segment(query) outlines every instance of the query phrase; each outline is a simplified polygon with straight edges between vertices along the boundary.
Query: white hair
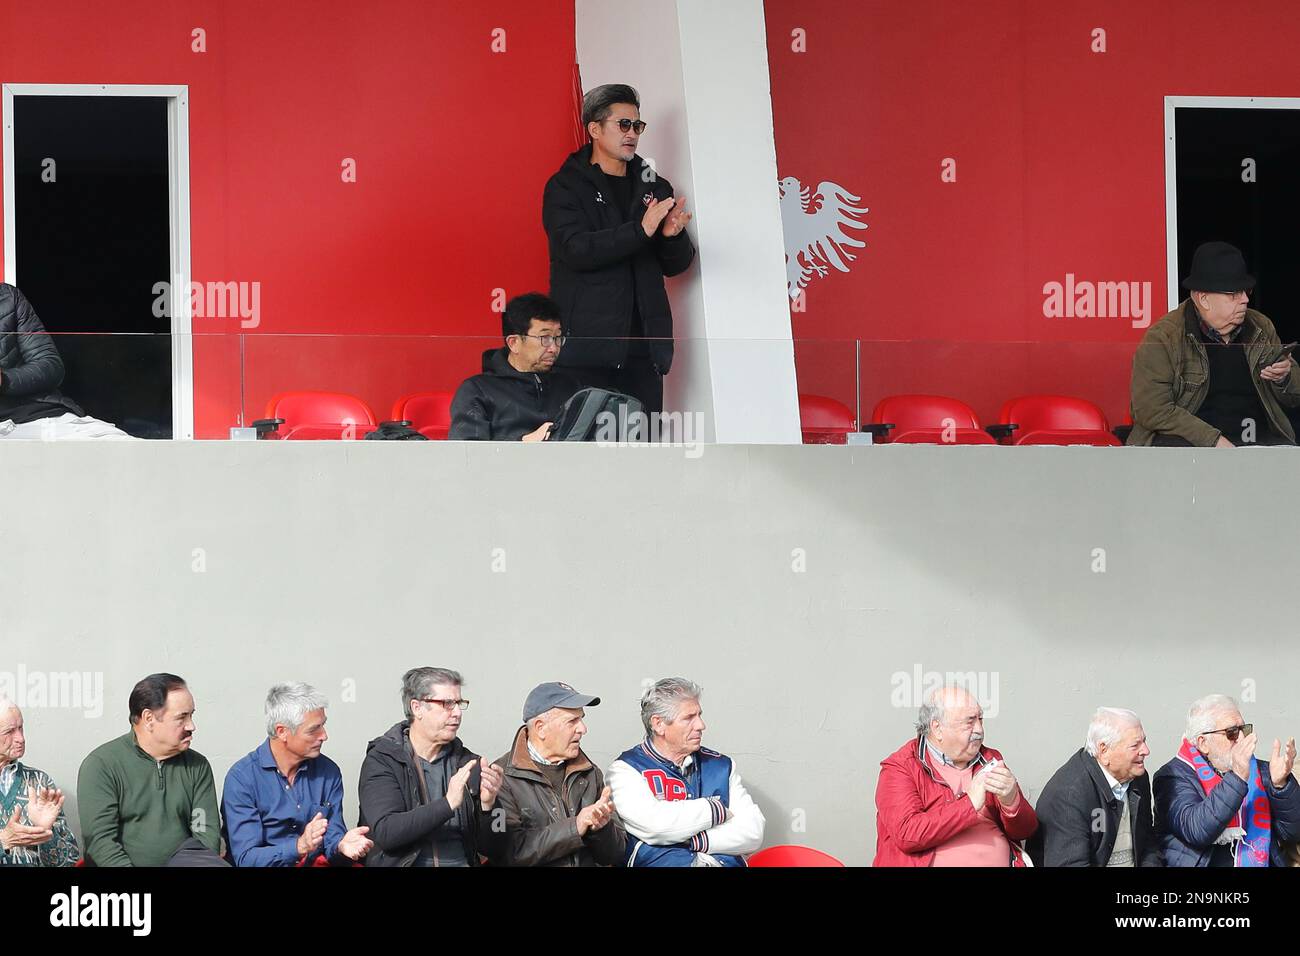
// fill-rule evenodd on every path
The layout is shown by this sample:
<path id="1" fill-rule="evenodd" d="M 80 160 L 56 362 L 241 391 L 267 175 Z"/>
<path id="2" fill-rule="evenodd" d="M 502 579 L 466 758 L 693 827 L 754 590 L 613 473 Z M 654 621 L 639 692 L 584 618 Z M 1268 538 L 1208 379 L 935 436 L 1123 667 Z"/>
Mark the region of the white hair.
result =
<path id="1" fill-rule="evenodd" d="M 641 715 L 644 728 L 648 737 L 654 737 L 652 719 L 657 716 L 667 723 L 674 721 L 683 702 L 690 700 L 699 701 L 704 689 L 694 682 L 684 678 L 677 677 L 660 679 L 645 690 L 641 699 Z"/>
<path id="2" fill-rule="evenodd" d="M 1134 711 L 1122 708 L 1099 707 L 1093 715 L 1089 724 L 1085 744 L 1085 750 L 1089 755 L 1096 756 L 1098 745 L 1103 744 L 1109 749 L 1115 747 L 1125 729 L 1136 725 L 1140 726 L 1140 718 Z"/>
<path id="3" fill-rule="evenodd" d="M 265 706 L 268 737 L 274 737 L 276 725 L 286 726 L 292 733 L 296 733 L 304 721 L 306 714 L 312 711 L 326 708 L 328 704 L 327 698 L 313 687 L 301 682 L 275 684 L 268 693 Z"/>
<path id="4" fill-rule="evenodd" d="M 1239 711 L 1238 704 L 1232 697 L 1220 694 L 1211 694 L 1195 700 L 1188 710 L 1185 728 L 1185 739 L 1191 742 L 1195 742 L 1196 737 L 1214 730 L 1214 715 L 1224 711 Z"/>
<path id="5" fill-rule="evenodd" d="M 924 696 L 916 718 L 915 728 L 918 735 L 927 735 L 930 731 L 932 721 L 939 721 L 942 725 L 946 712 L 945 701 L 955 692 L 959 692 L 975 703 L 980 703 L 973 693 L 963 685 L 954 683 L 941 686 L 933 689 Z"/>

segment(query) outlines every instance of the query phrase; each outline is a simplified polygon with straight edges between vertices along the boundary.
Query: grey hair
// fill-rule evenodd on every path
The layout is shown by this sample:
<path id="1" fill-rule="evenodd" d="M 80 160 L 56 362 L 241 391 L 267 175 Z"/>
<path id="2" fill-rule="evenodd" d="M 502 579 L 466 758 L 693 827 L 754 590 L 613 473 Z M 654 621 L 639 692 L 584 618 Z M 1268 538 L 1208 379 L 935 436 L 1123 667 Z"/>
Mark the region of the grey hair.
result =
<path id="1" fill-rule="evenodd" d="M 1193 702 L 1187 713 L 1185 728 L 1185 739 L 1193 743 L 1197 736 L 1215 729 L 1213 717 L 1216 713 L 1226 710 L 1239 710 L 1238 704 L 1232 697 L 1220 694 L 1210 694 Z"/>
<path id="2" fill-rule="evenodd" d="M 1098 744 L 1104 744 L 1108 749 L 1113 747 L 1118 743 L 1123 729 L 1141 723 L 1139 716 L 1134 711 L 1121 708 L 1099 707 L 1093 715 L 1089 724 L 1085 744 L 1085 750 L 1089 755 L 1096 756 Z"/>
<path id="3" fill-rule="evenodd" d="M 675 717 L 681 702 L 687 700 L 699 700 L 703 692 L 703 688 L 694 682 L 684 678 L 665 678 L 657 681 L 645 691 L 641 699 L 641 717 L 647 736 L 653 736 L 652 718 L 658 716 L 666 722 L 671 722 Z"/>
<path id="4" fill-rule="evenodd" d="M 464 682 L 460 673 L 451 669 L 435 667 L 418 667 L 407 671 L 403 676 L 401 697 L 404 713 L 407 720 L 413 720 L 411 704 L 413 700 L 426 697 L 437 684 L 461 686 Z"/>
<path id="5" fill-rule="evenodd" d="M 638 92 L 632 87 L 625 84 L 605 84 L 589 90 L 584 96 L 582 106 L 582 122 L 584 131 L 590 123 L 603 121 L 611 115 L 613 106 L 622 103 L 630 103 L 639 109 L 640 105 Z"/>
<path id="6" fill-rule="evenodd" d="M 290 682 L 273 685 L 269 690 L 265 702 L 266 724 L 268 737 L 274 737 L 276 725 L 287 726 L 295 734 L 304 722 L 306 714 L 312 711 L 327 708 L 328 701 L 327 697 L 310 685 L 302 682 Z"/>
<path id="7" fill-rule="evenodd" d="M 929 734 L 931 722 L 938 720 L 941 724 L 945 717 L 944 699 L 947 693 L 956 690 L 961 691 L 973 700 L 976 696 L 965 687 L 960 684 L 951 683 L 933 689 L 925 695 L 918 710 L 915 726 L 915 732 L 919 735 Z"/>

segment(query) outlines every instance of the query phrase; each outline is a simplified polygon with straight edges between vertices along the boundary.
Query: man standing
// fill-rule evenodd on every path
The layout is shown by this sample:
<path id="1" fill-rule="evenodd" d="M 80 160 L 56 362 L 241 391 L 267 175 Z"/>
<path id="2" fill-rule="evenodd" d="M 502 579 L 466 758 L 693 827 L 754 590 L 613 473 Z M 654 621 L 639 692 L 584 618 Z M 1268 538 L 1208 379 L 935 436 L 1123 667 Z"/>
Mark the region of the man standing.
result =
<path id="1" fill-rule="evenodd" d="M 1256 279 L 1247 273 L 1243 254 L 1226 242 L 1207 242 L 1195 249 L 1190 274 L 1182 281 L 1190 296 L 1173 311 L 1162 317 L 1145 333 L 1134 355 L 1131 384 L 1131 405 L 1134 425 L 1127 442 L 1131 445 L 1180 446 L 1295 445 L 1295 432 L 1282 406 L 1300 406 L 1300 376 L 1290 355 L 1283 352 L 1275 327 L 1265 315 L 1247 306 Z"/>
<path id="2" fill-rule="evenodd" d="M 672 186 L 635 153 L 645 123 L 640 119 L 638 94 L 630 85 L 610 84 L 590 90 L 583 99 L 582 120 L 591 142 L 570 155 L 544 187 L 543 222 L 549 240 L 551 295 L 559 304 L 569 344 L 559 364 L 574 368 L 584 384 L 609 388 L 638 397 L 648 414 L 663 411 L 662 378 L 670 369 L 673 353 L 671 313 L 663 278 L 680 274 L 690 266 L 696 251 L 685 229 L 691 218 L 683 197 L 674 197 Z"/>
<path id="3" fill-rule="evenodd" d="M 625 865 L 640 867 L 746 867 L 744 856 L 761 848 L 766 817 L 747 792 L 731 758 L 701 746 L 705 726 L 700 705 L 702 687 L 681 677 L 657 680 L 642 696 L 641 714 L 646 737 L 640 744 L 624 752 L 611 765 L 608 776 L 612 794 L 627 832 Z"/>
<path id="4" fill-rule="evenodd" d="M 1166 866 L 1191 867 L 1279 867 L 1288 865 L 1282 844 L 1300 838 L 1300 787 L 1291 773 L 1297 753 L 1294 737 L 1283 750 L 1280 740 L 1274 738 L 1270 761 L 1258 761 L 1254 755 L 1257 740 L 1252 724 L 1245 723 L 1233 698 L 1215 694 L 1196 700 L 1188 711 L 1185 734 L 1177 754 L 1154 775 L 1154 795 L 1160 819 Z"/>
<path id="5" fill-rule="evenodd" d="M 222 794 L 223 833 L 235 867 L 312 865 L 320 861 L 347 866 L 363 858 L 372 846 L 365 827 L 347 829 L 343 818 L 343 780 L 337 764 L 320 752 L 328 736 L 325 729 L 327 700 L 324 695 L 305 683 L 285 683 L 271 687 L 265 705 L 268 739 L 232 766 L 227 775 Z"/>
<path id="6" fill-rule="evenodd" d="M 129 698 L 130 731 L 98 747 L 85 758 L 78 773 L 78 802 L 87 857 L 97 866 L 219 866 L 220 823 L 216 792 L 210 763 L 192 748 L 194 700 L 183 678 L 159 672 L 137 682 Z"/>
<path id="7" fill-rule="evenodd" d="M 1085 745 L 1054 774 L 1041 793 L 1036 810 L 1040 827 L 1028 843 L 1029 854 L 1043 866 L 1163 867 L 1163 854 L 1153 827 L 1151 789 L 1144 762 L 1150 752 L 1139 717 L 1131 710 L 1103 707 L 1096 711 L 1089 725 Z"/>
<path id="8" fill-rule="evenodd" d="M 448 438 L 452 440 L 544 441 L 567 400 L 582 387 L 571 375 L 553 368 L 565 342 L 559 309 L 551 299 L 539 293 L 526 293 L 508 301 L 501 320 L 505 346 L 483 353 L 483 372 L 462 382 L 451 402 L 451 423 Z"/>
<path id="9" fill-rule="evenodd" d="M 999 752 L 984 746 L 983 710 L 974 696 L 960 686 L 947 685 L 927 694 L 918 712 L 915 736 L 882 762 L 877 788 L 877 852 L 873 866 L 1007 867 L 1025 865 L 1017 842 L 1028 838 L 1037 827 L 1037 816 Z"/>
<path id="10" fill-rule="evenodd" d="M 622 864 L 627 838 L 602 775 L 579 746 L 586 731 L 584 708 L 600 704 L 600 698 L 582 695 L 565 683 L 544 683 L 530 691 L 523 708 L 524 725 L 517 731 L 512 749 L 495 762 L 505 773 L 498 800 L 505 813 L 506 841 L 499 863 L 517 866 L 612 866 Z"/>

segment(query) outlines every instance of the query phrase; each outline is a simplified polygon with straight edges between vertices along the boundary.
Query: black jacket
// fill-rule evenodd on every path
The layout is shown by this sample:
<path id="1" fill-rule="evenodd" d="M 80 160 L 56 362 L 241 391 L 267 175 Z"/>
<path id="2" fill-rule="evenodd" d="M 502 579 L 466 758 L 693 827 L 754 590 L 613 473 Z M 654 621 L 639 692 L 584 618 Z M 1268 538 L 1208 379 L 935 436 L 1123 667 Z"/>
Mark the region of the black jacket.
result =
<path id="1" fill-rule="evenodd" d="M 546 422 L 556 420 L 565 402 L 583 386 L 566 372 L 529 373 L 517 371 L 507 360 L 508 348 L 502 347 L 484 353 L 482 374 L 472 376 L 460 385 L 451 404 L 451 424 L 448 437 L 453 440 L 517 440 Z"/>
<path id="2" fill-rule="evenodd" d="M 466 859 L 472 867 L 480 864 L 479 853 L 487 854 L 496 838 L 492 831 L 492 814 L 483 812 L 479 799 L 481 773 L 477 766 L 469 773 L 469 792 L 455 811 L 444 797 L 426 803 L 422 800 L 416 760 L 409 742 L 408 721 L 402 721 L 369 743 L 361 769 L 358 791 L 359 803 L 359 825 L 370 827 L 368 836 L 375 844 L 364 860 L 366 866 L 410 867 L 429 843 L 436 829 L 456 817 L 460 821 Z M 447 758 L 456 769 L 477 758 L 457 737 L 448 746 Z"/>
<path id="3" fill-rule="evenodd" d="M 647 237 L 641 225 L 646 196 L 662 199 L 674 195 L 671 183 L 648 167 L 635 155 L 626 168 L 633 185 L 630 221 L 614 207 L 603 172 L 591 163 L 591 143 L 572 153 L 546 184 L 543 199 L 543 223 L 548 236 L 550 263 L 550 294 L 560 307 L 565 334 L 571 336 L 557 363 L 569 367 L 617 367 L 626 360 L 633 318 L 634 294 L 645 337 L 665 340 L 650 343 L 650 357 L 661 373 L 666 374 L 672 362 L 672 317 L 663 279 L 687 270 L 696 251 L 685 229 L 675 237 Z"/>
<path id="4" fill-rule="evenodd" d="M 1050 779 L 1036 802 L 1039 827 L 1026 846 L 1031 857 L 1039 866 L 1058 867 L 1106 866 L 1116 839 L 1123 808 L 1115 798 L 1096 759 L 1081 748 Z M 1150 867 L 1164 866 L 1162 852 L 1154 826 L 1150 778 L 1144 773 L 1130 781 L 1127 797 L 1135 866 Z"/>
<path id="5" fill-rule="evenodd" d="M 520 726 L 511 751 L 495 761 L 505 774 L 498 799 L 505 812 L 506 839 L 497 846 L 500 856 L 492 861 L 514 866 L 617 866 L 622 864 L 626 851 L 626 832 L 616 812 L 604 827 L 579 836 L 577 829 L 577 813 L 600 800 L 605 783 L 601 772 L 581 750 L 577 758 L 567 761 L 561 792 L 557 793 L 543 773 L 537 769 L 527 749 L 526 728 Z"/>
<path id="6" fill-rule="evenodd" d="M 0 283 L 0 397 L 61 405 L 77 416 L 85 414 L 78 405 L 62 395 L 58 389 L 64 377 L 64 366 L 53 340 L 46 330 L 26 297 L 14 286 Z"/>

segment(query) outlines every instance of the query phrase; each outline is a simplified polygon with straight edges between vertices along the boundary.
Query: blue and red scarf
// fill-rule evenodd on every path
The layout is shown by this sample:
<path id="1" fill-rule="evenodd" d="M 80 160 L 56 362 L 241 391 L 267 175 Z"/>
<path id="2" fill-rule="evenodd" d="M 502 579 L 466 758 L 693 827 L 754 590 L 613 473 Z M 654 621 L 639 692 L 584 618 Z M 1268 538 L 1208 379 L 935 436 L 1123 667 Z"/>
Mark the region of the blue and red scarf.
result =
<path id="1" fill-rule="evenodd" d="M 1244 839 L 1231 844 L 1235 867 L 1266 867 L 1270 866 L 1271 826 L 1271 807 L 1257 760 L 1252 755 L 1247 794 L 1228 826 L 1245 829 Z M 1192 768 L 1207 797 L 1222 781 L 1222 777 L 1199 750 L 1184 738 L 1176 757 Z"/>

